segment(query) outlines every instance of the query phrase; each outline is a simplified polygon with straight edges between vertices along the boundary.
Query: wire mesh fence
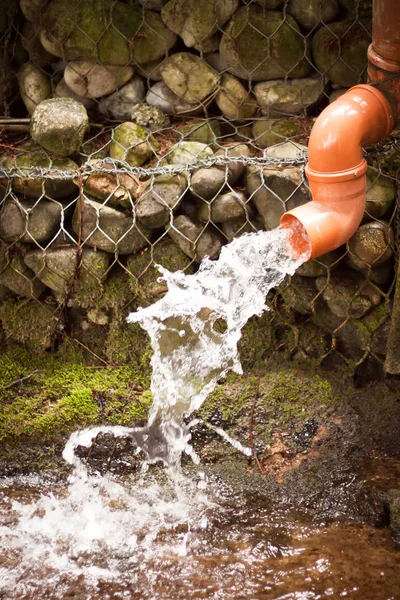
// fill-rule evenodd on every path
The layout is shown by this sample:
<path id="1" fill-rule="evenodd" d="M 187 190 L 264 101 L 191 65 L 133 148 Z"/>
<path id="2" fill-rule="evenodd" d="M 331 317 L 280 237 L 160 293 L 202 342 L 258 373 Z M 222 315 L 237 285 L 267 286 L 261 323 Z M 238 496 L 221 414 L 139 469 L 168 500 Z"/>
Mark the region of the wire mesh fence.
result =
<path id="1" fill-rule="evenodd" d="M 96 0 L 22 0 L 5 4 L 0 21 L 1 132 L 0 145 L 0 315 L 4 339 L 20 341 L 34 350 L 52 350 L 67 337 L 84 348 L 93 359 L 112 365 L 139 357 L 143 350 L 136 328 L 123 324 L 128 311 L 154 301 L 166 291 L 155 264 L 192 273 L 206 255 L 216 260 L 223 245 L 244 233 L 277 227 L 282 213 L 311 199 L 303 169 L 307 160 L 307 140 L 315 117 L 324 107 L 357 82 L 366 82 L 367 48 L 371 39 L 371 3 L 363 0 L 144 0 L 132 1 Z M 382 371 L 387 351 L 398 244 L 396 184 L 400 158 L 396 132 L 386 142 L 365 152 L 369 163 L 367 205 L 362 225 L 345 247 L 304 265 L 271 297 L 272 311 L 250 331 L 262 328 L 266 350 L 283 349 L 295 358 L 310 357 L 334 364 L 338 361 L 368 362 Z M 244 363 L 249 367 L 258 360 L 251 337 L 243 342 Z"/>

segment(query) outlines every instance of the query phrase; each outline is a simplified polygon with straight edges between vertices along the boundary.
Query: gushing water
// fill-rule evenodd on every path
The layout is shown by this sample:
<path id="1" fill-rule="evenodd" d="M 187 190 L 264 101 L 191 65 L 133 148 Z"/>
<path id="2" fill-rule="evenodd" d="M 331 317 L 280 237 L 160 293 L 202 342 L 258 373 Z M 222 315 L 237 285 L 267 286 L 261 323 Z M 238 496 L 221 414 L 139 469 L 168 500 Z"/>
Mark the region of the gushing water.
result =
<path id="1" fill-rule="evenodd" d="M 153 402 L 146 426 L 142 428 L 102 426 L 76 432 L 71 436 L 64 450 L 64 459 L 75 466 L 66 495 L 57 497 L 52 494 L 42 495 L 34 504 L 11 502 L 18 523 L 1 529 L 0 551 L 6 549 L 19 554 L 19 569 L 1 573 L 8 589 L 14 588 L 22 570 L 38 563 L 45 565 L 52 572 L 82 575 L 89 581 L 120 576 L 120 557 L 125 559 L 123 570 L 137 567 L 137 557 L 156 550 L 151 544 L 162 529 L 183 525 L 183 530 L 175 538 L 174 553 L 185 553 L 188 536 L 193 528 L 206 526 L 209 501 L 200 487 L 182 477 L 180 470 L 181 455 L 185 451 L 197 463 L 197 457 L 190 443 L 190 424 L 186 418 L 200 407 L 220 379 L 230 371 L 241 373 L 238 345 L 243 327 L 251 316 L 260 315 L 267 309 L 265 298 L 269 291 L 280 284 L 287 273 L 292 274 L 303 260 L 289 257 L 287 236 L 284 231 L 276 230 L 242 236 L 223 248 L 218 261 L 204 260 L 196 274 L 171 273 L 159 266 L 161 275 L 169 287 L 166 295 L 156 303 L 129 315 L 129 323 L 139 323 L 149 334 L 153 351 L 151 388 L 153 395 Z M 170 477 L 168 485 L 145 482 L 131 486 L 114 482 L 109 476 L 89 476 L 75 451 L 78 446 L 89 447 L 100 433 L 129 438 L 137 450 L 145 455 L 144 465 L 160 461 L 167 466 Z M 216 430 L 222 437 L 244 453 L 250 452 L 221 430 Z"/>

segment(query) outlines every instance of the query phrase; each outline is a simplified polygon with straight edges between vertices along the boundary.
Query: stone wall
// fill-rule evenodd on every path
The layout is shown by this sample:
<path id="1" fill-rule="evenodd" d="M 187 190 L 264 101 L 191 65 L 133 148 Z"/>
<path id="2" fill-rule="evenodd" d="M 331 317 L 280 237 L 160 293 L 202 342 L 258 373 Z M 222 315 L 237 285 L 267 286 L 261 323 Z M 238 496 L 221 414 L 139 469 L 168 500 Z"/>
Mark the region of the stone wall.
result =
<path id="1" fill-rule="evenodd" d="M 84 348 L 92 359 L 114 365 L 142 358 L 146 343 L 139 331 L 123 322 L 129 310 L 155 300 L 166 290 L 154 265 L 193 272 L 205 255 L 217 259 L 222 246 L 243 233 L 276 227 L 283 212 L 311 199 L 303 171 L 307 156 L 307 142 L 314 116 L 350 86 L 366 79 L 366 50 L 370 42 L 371 2 L 353 0 L 147 0 L 119 2 L 108 0 L 22 0 L 11 4 L 0 20 L 3 83 L 0 98 L 3 109 L 1 150 L 0 249 L 0 315 L 3 339 L 18 341 L 34 351 L 54 350 L 68 338 Z M 382 369 L 387 350 L 395 270 L 397 138 L 395 133 L 378 148 L 368 148 L 368 196 L 364 221 L 347 246 L 305 265 L 270 298 L 275 309 L 260 322 L 250 324 L 242 345 L 245 366 L 255 365 L 268 351 L 279 348 L 297 358 L 311 357 L 335 364 L 339 360 L 369 363 L 372 369 Z"/>

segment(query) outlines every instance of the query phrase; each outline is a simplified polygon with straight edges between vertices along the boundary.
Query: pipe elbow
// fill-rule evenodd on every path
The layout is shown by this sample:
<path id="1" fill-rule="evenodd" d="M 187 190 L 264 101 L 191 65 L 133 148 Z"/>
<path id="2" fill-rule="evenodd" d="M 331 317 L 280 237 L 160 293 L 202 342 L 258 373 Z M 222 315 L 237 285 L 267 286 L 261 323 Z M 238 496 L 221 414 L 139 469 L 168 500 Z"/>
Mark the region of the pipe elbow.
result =
<path id="1" fill-rule="evenodd" d="M 312 201 L 284 214 L 281 219 L 281 228 L 289 229 L 290 248 L 294 256 L 305 255 L 308 259 L 317 257 L 341 246 L 353 235 L 362 220 L 366 199 L 366 174 L 367 164 L 362 155 L 362 146 L 379 141 L 387 136 L 393 128 L 393 116 L 389 102 L 382 93 L 367 84 L 354 87 L 324 110 L 317 120 L 311 133 L 309 144 L 309 161 L 306 167 L 306 172 L 312 196 Z"/>

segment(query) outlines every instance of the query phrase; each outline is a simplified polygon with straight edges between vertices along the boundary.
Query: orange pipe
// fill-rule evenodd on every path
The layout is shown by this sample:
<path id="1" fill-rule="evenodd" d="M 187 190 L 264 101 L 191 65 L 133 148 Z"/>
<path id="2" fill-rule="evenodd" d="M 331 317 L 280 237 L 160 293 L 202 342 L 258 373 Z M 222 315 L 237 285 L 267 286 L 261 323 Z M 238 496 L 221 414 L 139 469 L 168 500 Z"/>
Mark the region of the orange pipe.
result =
<path id="1" fill-rule="evenodd" d="M 367 164 L 362 154 L 362 146 L 375 143 L 385 138 L 393 128 L 394 120 L 391 106 L 385 96 L 375 88 L 368 85 L 357 85 L 326 108 L 317 119 L 311 133 L 309 144 L 309 162 L 305 169 L 313 200 L 284 214 L 281 219 L 280 228 L 289 229 L 291 251 L 295 257 L 306 253 L 307 259 L 315 258 L 337 248 L 346 242 L 354 233 L 362 220 L 366 199 L 366 176 Z"/>

